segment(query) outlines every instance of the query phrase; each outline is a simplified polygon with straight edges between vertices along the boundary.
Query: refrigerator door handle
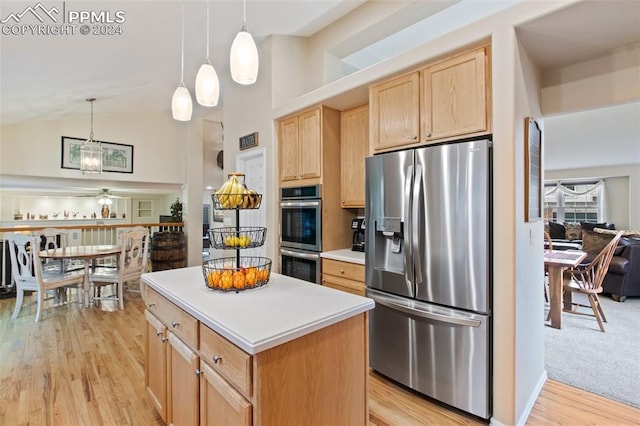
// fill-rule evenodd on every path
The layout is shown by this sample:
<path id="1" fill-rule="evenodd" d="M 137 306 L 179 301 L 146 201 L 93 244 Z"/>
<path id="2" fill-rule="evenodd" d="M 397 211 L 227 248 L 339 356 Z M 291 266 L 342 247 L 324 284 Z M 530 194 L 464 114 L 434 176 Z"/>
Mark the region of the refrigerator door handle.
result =
<path id="1" fill-rule="evenodd" d="M 405 229 L 403 229 L 403 246 L 404 254 L 403 259 L 405 274 L 405 278 L 407 285 L 413 288 L 413 266 L 411 262 L 411 249 L 410 251 L 413 230 L 412 228 L 410 207 L 411 205 L 411 186 L 413 174 L 413 165 L 407 166 L 407 171 L 405 179 L 404 198 L 404 216 L 403 218 Z"/>
<path id="2" fill-rule="evenodd" d="M 454 317 L 436 313 L 423 311 L 396 303 L 388 299 L 374 295 L 368 293 L 368 297 L 372 298 L 376 303 L 387 307 L 413 316 L 445 323 L 476 328 L 481 325 L 481 321 L 477 320 Z"/>
<path id="3" fill-rule="evenodd" d="M 423 187 L 422 180 L 422 165 L 418 164 L 415 168 L 415 172 L 413 188 L 411 220 L 411 236 L 413 248 L 413 258 L 415 274 L 415 280 L 416 286 L 421 286 L 423 281 L 422 274 L 422 251 L 418 244 L 421 237 L 419 230 L 419 221 L 424 222 L 424 218 L 420 218 L 419 213 L 421 205 Z"/>

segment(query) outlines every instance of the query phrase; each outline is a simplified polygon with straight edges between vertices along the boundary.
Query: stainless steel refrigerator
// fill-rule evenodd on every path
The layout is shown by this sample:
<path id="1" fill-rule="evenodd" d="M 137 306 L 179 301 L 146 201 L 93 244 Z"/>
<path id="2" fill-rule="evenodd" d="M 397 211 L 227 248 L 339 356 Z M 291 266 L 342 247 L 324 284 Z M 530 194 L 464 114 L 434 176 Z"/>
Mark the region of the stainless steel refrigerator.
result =
<path id="1" fill-rule="evenodd" d="M 366 158 L 366 274 L 367 296 L 375 299 L 376 307 L 370 314 L 369 326 L 370 344 L 370 367 L 380 373 L 425 395 L 485 419 L 491 417 L 491 281 L 491 142 L 487 140 L 454 143 L 377 155 Z"/>

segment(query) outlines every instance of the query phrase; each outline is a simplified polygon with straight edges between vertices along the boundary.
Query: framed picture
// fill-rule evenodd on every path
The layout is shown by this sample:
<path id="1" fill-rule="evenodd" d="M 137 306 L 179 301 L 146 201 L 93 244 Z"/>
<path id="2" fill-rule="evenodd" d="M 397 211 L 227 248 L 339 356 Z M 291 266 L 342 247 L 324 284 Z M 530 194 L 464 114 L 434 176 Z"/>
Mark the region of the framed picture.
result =
<path id="1" fill-rule="evenodd" d="M 102 159 L 104 172 L 133 173 L 133 146 L 130 145 L 100 141 L 103 151 Z M 61 139 L 61 146 L 62 150 L 61 157 L 61 168 L 80 170 L 80 148 L 86 139 L 62 136 Z"/>
<path id="2" fill-rule="evenodd" d="M 541 131 L 537 122 L 530 116 L 525 119 L 525 144 L 524 148 L 525 156 L 524 168 L 525 194 L 525 222 L 532 222 L 541 219 L 542 209 L 542 175 L 541 170 L 542 138 Z"/>

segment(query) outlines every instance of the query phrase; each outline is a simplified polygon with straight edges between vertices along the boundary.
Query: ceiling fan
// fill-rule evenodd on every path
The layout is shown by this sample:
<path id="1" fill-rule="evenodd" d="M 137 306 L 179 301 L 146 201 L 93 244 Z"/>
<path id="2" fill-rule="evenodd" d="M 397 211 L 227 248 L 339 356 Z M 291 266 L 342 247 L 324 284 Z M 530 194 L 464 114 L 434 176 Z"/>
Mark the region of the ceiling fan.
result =
<path id="1" fill-rule="evenodd" d="M 97 194 L 86 194 L 76 196 L 78 197 L 85 197 L 101 199 L 116 199 L 127 198 L 125 197 L 120 196 L 116 195 L 113 195 L 109 189 L 108 188 L 104 188 Z"/>

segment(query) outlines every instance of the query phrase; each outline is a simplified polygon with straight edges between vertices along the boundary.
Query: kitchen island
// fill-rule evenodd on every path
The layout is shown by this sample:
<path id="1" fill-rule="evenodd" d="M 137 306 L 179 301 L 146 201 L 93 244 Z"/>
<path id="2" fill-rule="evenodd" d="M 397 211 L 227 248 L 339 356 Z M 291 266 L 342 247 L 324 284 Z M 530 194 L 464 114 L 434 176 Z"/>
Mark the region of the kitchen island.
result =
<path id="1" fill-rule="evenodd" d="M 367 424 L 368 341 L 367 312 L 375 306 L 372 300 L 273 273 L 265 286 L 241 292 L 218 292 L 205 287 L 201 267 L 191 267 L 143 274 L 147 326 L 145 378 L 147 390 L 163 420 L 169 424 L 241 424 L 245 425 L 292 424 Z"/>

